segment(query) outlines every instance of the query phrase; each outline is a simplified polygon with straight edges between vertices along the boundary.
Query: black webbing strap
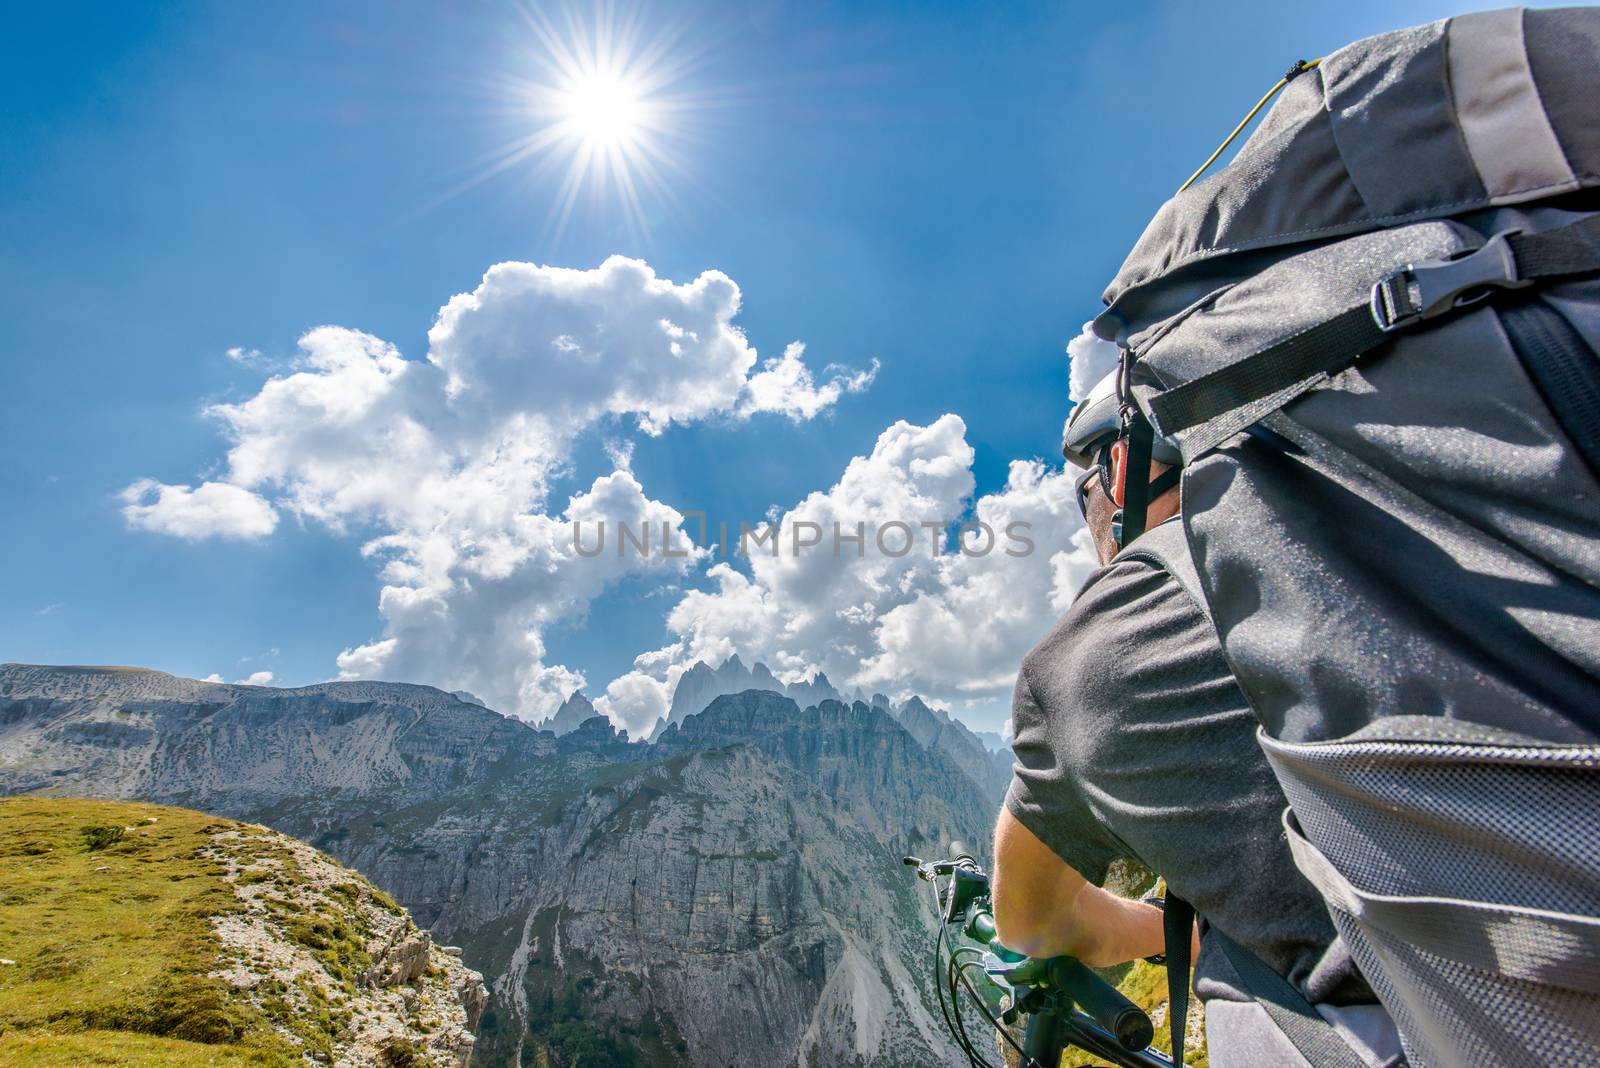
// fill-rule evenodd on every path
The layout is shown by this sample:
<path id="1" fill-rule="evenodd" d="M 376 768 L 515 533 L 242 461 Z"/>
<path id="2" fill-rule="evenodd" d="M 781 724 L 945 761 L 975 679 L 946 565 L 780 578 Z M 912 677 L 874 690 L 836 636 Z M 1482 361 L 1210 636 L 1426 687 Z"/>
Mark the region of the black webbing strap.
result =
<path id="1" fill-rule="evenodd" d="M 1265 1010 L 1273 1022 L 1313 1068 L 1366 1068 L 1366 1063 L 1343 1039 L 1333 1025 L 1320 1015 L 1295 987 L 1255 955 L 1237 944 L 1213 925 L 1208 931 L 1207 937 L 1218 941 L 1246 990 Z"/>
<path id="2" fill-rule="evenodd" d="M 1369 302 L 1354 306 L 1275 345 L 1155 396 L 1149 406 L 1159 432 L 1169 438 L 1208 424 L 1204 432 L 1187 436 L 1180 442 L 1188 462 L 1282 406 L 1329 375 L 1339 372 L 1401 330 L 1489 298 L 1504 290 L 1524 288 L 1539 279 L 1600 271 L 1600 215 L 1564 227 L 1539 233 L 1501 232 L 1477 248 L 1452 259 L 1415 264 L 1386 275 L 1374 285 Z"/>
<path id="3" fill-rule="evenodd" d="M 1168 992 L 1168 1018 L 1172 1061 L 1175 1068 L 1183 1068 L 1190 979 L 1191 936 L 1195 915 L 1193 907 L 1183 900 L 1172 895 L 1169 885 L 1163 909 L 1163 930 Z"/>
<path id="4" fill-rule="evenodd" d="M 1172 436 L 1232 413 L 1238 416 L 1204 435 L 1207 444 L 1203 448 L 1184 440 L 1185 458 L 1190 460 L 1253 423 L 1288 400 L 1325 375 L 1337 372 L 1390 337 L 1377 324 L 1366 304 L 1352 308 L 1278 344 L 1156 396 L 1151 403 L 1152 414 L 1166 436 Z M 1278 400 L 1275 395 L 1284 390 L 1294 390 L 1278 404 L 1257 412 L 1258 402 Z"/>
<path id="5" fill-rule="evenodd" d="M 1122 506 L 1121 545 L 1126 546 L 1143 534 L 1147 523 L 1150 494 L 1149 471 L 1153 446 L 1153 430 L 1150 423 L 1135 405 L 1127 413 L 1131 421 L 1128 434 L 1127 459 L 1123 482 L 1124 496 Z"/>
<path id="6" fill-rule="evenodd" d="M 1590 218 L 1555 230 L 1532 233 L 1508 232 L 1507 239 L 1521 277 L 1529 279 L 1586 273 L 1600 268 L 1600 219 Z"/>
<path id="7" fill-rule="evenodd" d="M 1173 489 L 1180 484 L 1183 468 L 1174 466 L 1167 469 L 1150 482 L 1146 490 L 1147 498 L 1147 504 L 1156 500 L 1169 490 Z"/>

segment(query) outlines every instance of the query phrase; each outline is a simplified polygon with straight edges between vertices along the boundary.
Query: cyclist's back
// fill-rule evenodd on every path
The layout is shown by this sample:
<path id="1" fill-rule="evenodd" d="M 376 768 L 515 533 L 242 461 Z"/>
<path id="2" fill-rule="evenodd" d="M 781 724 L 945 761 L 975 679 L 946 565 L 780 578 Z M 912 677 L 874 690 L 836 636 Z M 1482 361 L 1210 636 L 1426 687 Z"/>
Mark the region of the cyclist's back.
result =
<path id="1" fill-rule="evenodd" d="M 1006 801 L 1008 811 L 1086 879 L 1101 884 L 1112 861 L 1130 858 L 1164 875 L 1171 892 L 1192 903 L 1200 916 L 1287 979 L 1326 1015 L 1366 1035 L 1376 1064 L 1397 1051 L 1375 999 L 1338 939 L 1321 898 L 1296 869 L 1278 825 L 1286 802 L 1255 739 L 1256 720 L 1230 672 L 1205 615 L 1183 587 L 1154 559 L 1134 552 L 1130 551 L 1092 575 L 1062 620 L 1025 658 L 1012 706 L 1017 768 Z M 1211 931 L 1205 932 L 1195 967 L 1195 992 L 1206 1004 L 1212 1064 L 1285 1065 L 1295 1055 L 1261 1011 Z"/>

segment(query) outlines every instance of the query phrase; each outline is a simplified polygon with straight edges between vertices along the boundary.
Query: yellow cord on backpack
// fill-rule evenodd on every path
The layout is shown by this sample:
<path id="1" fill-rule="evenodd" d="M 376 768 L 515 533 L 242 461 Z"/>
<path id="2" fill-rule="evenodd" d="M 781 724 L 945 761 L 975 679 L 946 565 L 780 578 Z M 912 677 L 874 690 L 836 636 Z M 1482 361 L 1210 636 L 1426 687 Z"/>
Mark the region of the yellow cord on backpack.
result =
<path id="1" fill-rule="evenodd" d="M 1203 164 L 1182 185 L 1177 192 L 1181 193 L 1192 185 L 1221 155 L 1269 101 L 1293 79 L 1304 72 L 1320 65 L 1322 58 L 1309 61 L 1299 60 L 1258 102 Z"/>

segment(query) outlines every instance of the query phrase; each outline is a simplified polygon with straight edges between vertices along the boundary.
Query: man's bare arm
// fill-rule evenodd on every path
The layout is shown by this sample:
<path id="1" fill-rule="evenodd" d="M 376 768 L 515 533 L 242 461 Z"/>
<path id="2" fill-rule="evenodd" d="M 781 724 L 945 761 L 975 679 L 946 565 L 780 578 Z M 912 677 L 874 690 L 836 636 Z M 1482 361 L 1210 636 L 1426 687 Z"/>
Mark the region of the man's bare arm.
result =
<path id="1" fill-rule="evenodd" d="M 1003 807 L 996 828 L 992 906 L 1000 941 L 1009 948 L 1033 957 L 1070 956 L 1100 968 L 1163 952 L 1162 912 L 1155 906 L 1123 898 L 1090 884 Z"/>

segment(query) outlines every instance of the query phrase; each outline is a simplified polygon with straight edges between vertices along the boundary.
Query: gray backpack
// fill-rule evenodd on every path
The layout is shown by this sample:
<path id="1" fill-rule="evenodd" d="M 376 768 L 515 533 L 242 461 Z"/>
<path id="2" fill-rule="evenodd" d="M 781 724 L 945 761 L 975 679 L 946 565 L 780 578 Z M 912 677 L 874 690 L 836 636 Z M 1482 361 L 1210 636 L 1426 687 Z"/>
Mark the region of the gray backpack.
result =
<path id="1" fill-rule="evenodd" d="M 1480 13 L 1362 40 L 1297 75 L 1232 163 L 1163 206 L 1112 283 L 1095 331 L 1123 346 L 1132 472 L 1157 434 L 1183 454 L 1182 522 L 1198 586 L 1231 666 L 1262 724 L 1261 741 L 1291 804 L 1284 823 L 1297 864 L 1324 896 L 1343 939 L 1398 1026 L 1412 1066 L 1600 1063 L 1600 357 L 1600 8 Z M 1142 529 L 1143 491 L 1129 484 L 1127 533 Z"/>

